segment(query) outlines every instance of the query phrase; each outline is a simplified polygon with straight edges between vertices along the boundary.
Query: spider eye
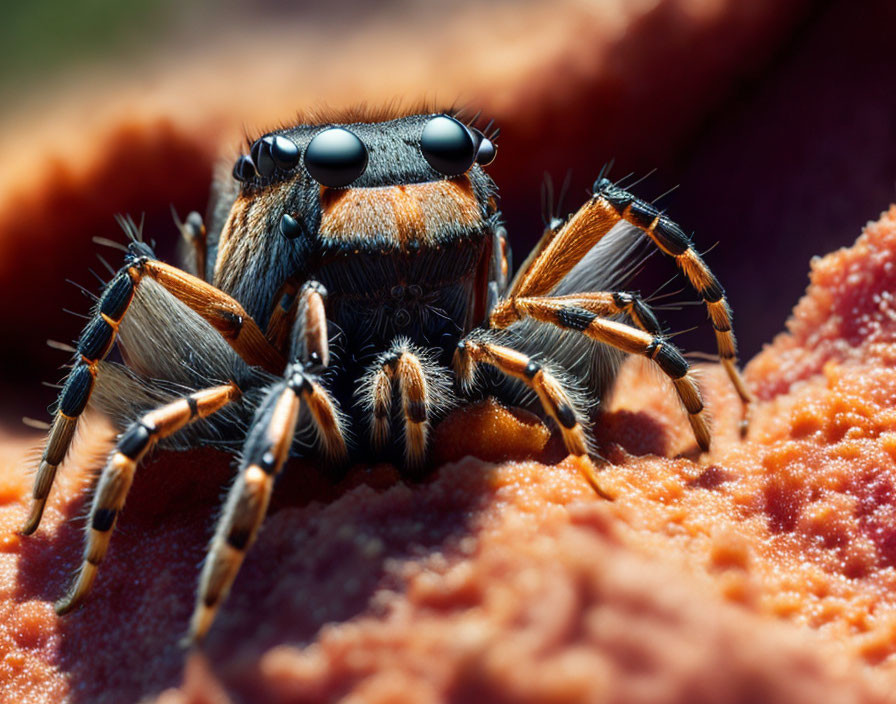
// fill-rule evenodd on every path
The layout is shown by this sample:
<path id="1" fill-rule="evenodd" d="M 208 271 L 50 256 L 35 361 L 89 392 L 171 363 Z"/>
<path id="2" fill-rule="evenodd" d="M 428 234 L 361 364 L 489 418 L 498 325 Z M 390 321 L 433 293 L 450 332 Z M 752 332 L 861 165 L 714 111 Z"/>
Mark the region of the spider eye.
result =
<path id="1" fill-rule="evenodd" d="M 320 132 L 310 142 L 306 148 L 304 156 L 304 165 L 310 175 L 320 184 L 332 188 L 341 188 L 349 185 L 363 174 L 368 164 L 368 155 L 365 145 L 355 134 L 343 128 L 333 127 Z"/>
<path id="2" fill-rule="evenodd" d="M 493 142 L 484 136 L 480 141 L 477 151 L 476 158 L 476 162 L 483 166 L 491 164 L 494 160 L 496 156 L 496 148 Z"/>
<path id="3" fill-rule="evenodd" d="M 461 122 L 446 116 L 436 116 L 429 120 L 423 130 L 420 144 L 421 152 L 428 163 L 437 171 L 446 176 L 456 176 L 464 173 L 472 166 L 476 153 L 476 145 L 470 132 Z"/>
<path id="4" fill-rule="evenodd" d="M 285 170 L 289 170 L 296 166 L 300 155 L 298 147 L 293 141 L 285 137 L 276 134 L 273 138 L 270 149 L 272 157 L 278 168 Z"/>
<path id="5" fill-rule="evenodd" d="M 260 174 L 265 177 L 270 177 L 276 169 L 288 170 L 292 168 L 298 163 L 299 155 L 298 147 L 288 138 L 278 135 L 268 135 L 256 140 L 251 149 L 251 159 Z"/>
<path id="6" fill-rule="evenodd" d="M 255 167 L 250 157 L 242 154 L 237 160 L 233 169 L 233 177 L 237 180 L 243 182 L 251 180 L 256 174 Z"/>

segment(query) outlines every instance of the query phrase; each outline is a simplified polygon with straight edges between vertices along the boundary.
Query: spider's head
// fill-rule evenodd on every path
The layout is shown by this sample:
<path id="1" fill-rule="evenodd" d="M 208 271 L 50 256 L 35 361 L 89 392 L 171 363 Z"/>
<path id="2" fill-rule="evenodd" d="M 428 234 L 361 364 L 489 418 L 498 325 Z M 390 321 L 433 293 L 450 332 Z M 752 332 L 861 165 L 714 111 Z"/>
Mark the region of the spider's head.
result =
<path id="1" fill-rule="evenodd" d="M 423 114 L 376 122 L 333 123 L 290 127 L 264 135 L 253 142 L 248 154 L 240 156 L 233 169 L 233 177 L 242 183 L 240 197 L 263 200 L 268 213 L 277 217 L 277 230 L 288 238 L 305 237 L 355 241 L 360 236 L 383 238 L 394 244 L 439 236 L 434 229 L 476 226 L 494 210 L 494 184 L 481 168 L 493 162 L 497 152 L 494 142 L 482 132 L 447 114 Z"/>
<path id="2" fill-rule="evenodd" d="M 240 300 L 259 299 L 259 307 L 266 306 L 277 285 L 288 277 L 303 278 L 332 258 L 358 253 L 372 256 L 401 254 L 411 256 L 426 249 L 439 250 L 485 240 L 497 223 L 496 187 L 484 169 L 497 155 L 493 138 L 446 113 L 412 114 L 391 119 L 352 116 L 329 122 L 285 127 L 256 138 L 234 165 L 233 176 L 239 183 L 239 192 L 231 207 L 218 242 L 215 281 L 226 290 L 244 297 Z"/>

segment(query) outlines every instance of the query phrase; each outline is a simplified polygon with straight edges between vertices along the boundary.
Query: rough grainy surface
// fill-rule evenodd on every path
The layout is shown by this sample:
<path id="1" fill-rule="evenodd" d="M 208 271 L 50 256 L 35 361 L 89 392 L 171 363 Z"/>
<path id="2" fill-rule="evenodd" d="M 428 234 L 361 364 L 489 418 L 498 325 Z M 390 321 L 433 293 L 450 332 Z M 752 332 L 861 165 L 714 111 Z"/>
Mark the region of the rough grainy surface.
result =
<path id="1" fill-rule="evenodd" d="M 158 456 L 142 468 L 93 595 L 85 608 L 61 620 L 51 612 L 80 556 L 84 491 L 110 435 L 96 417 L 57 481 L 42 529 L 30 539 L 16 537 L 30 485 L 21 458 L 40 436 L 0 427 L 0 702 L 126 702 L 148 699 L 170 704 L 254 701 L 583 701 L 609 702 L 882 701 L 894 685 L 896 538 L 896 387 L 893 304 L 896 212 L 891 211 L 853 247 L 813 263 L 813 285 L 784 334 L 750 364 L 747 377 L 760 398 L 746 443 L 738 438 L 739 403 L 718 368 L 706 367 L 703 380 L 715 422 L 716 448 L 700 458 L 664 379 L 636 360 L 625 367 L 609 410 L 598 419 L 599 442 L 610 463 L 600 477 L 618 500 L 602 503 L 589 492 L 544 426 L 528 415 L 486 405 L 453 416 L 438 429 L 433 455 L 440 468 L 425 484 L 406 486 L 386 466 L 358 467 L 341 486 L 330 486 L 309 465 L 293 464 L 279 485 L 270 516 L 202 655 L 186 660 L 176 644 L 188 621 L 198 569 L 229 469 L 228 457 L 206 452 Z M 518 244 L 539 230 L 534 195 L 543 169 L 591 174 L 609 155 L 643 171 L 683 144 L 737 78 L 749 74 L 806 3 L 661 0 L 591 4 L 569 0 L 560 11 L 533 4 L 510 15 L 474 7 L 434 31 L 388 40 L 390 26 L 342 37 L 340 63 L 282 62 L 283 36 L 239 34 L 237 47 L 218 36 L 219 53 L 137 77 L 111 78 L 102 89 L 56 95 L 50 109 L 11 116 L 0 141 L 0 299 L 17 343 L 0 349 L 4 409 L 10 416 L 45 405 L 34 380 L 61 360 L 41 350 L 44 337 L 71 338 L 79 321 L 58 318 L 62 305 L 82 310 L 61 282 L 93 265 L 92 235 L 116 235 L 111 213 L 147 213 L 149 230 L 162 240 L 171 233 L 167 208 L 202 208 L 212 156 L 240 124 L 272 125 L 299 105 L 432 94 L 432 74 L 440 75 L 437 97 L 458 95 L 480 106 L 503 127 L 501 154 L 493 169 L 502 189 Z M 296 46 L 318 53 L 313 26 Z M 222 69 L 221 56 L 237 56 L 240 64 Z M 688 81 L 669 81 L 670 65 Z"/>
<path id="2" fill-rule="evenodd" d="M 739 404 L 718 367 L 706 366 L 703 381 L 716 422 L 716 448 L 698 458 L 679 409 L 662 380 L 638 360 L 625 366 L 616 395 L 598 424 L 601 448 L 610 462 L 600 476 L 616 502 L 598 501 L 534 418 L 487 404 L 451 416 L 435 437 L 436 455 L 447 460 L 473 452 L 503 463 L 466 459 L 445 465 L 423 485 L 404 485 L 388 467 L 357 468 L 341 487 L 330 487 L 308 466 L 294 463 L 278 487 L 278 499 L 209 639 L 205 656 L 190 659 L 183 690 L 159 691 L 177 680 L 183 663 L 175 642 L 188 620 L 195 579 L 216 497 L 228 474 L 227 461 L 211 452 L 159 457 L 142 471 L 89 606 L 60 620 L 47 602 L 60 592 L 79 552 L 80 534 L 66 518 L 82 511 L 83 472 L 63 472 L 38 538 L 8 537 L 22 518 L 26 479 L 6 472 L 0 526 L 6 536 L 0 570 L 4 694 L 11 701 L 129 701 L 156 692 L 161 702 L 240 701 L 441 701 L 885 701 L 896 651 L 894 478 L 896 474 L 896 326 L 890 292 L 896 285 L 896 207 L 867 229 L 856 244 L 813 263 L 812 283 L 785 332 L 748 366 L 747 376 L 759 396 L 746 442 L 738 439 Z M 95 425 L 72 465 L 83 468 L 103 441 L 102 426 Z"/>

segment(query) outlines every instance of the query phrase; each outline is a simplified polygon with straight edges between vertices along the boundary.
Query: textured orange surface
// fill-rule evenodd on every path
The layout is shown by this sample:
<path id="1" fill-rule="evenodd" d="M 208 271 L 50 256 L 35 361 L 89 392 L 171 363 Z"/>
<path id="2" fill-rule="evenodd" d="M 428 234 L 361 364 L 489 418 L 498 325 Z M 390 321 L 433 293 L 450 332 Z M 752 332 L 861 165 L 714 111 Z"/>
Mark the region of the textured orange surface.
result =
<path id="1" fill-rule="evenodd" d="M 295 463 L 279 483 L 272 512 L 211 634 L 205 655 L 188 658 L 176 645 L 188 622 L 198 570 L 224 488 L 231 477 L 230 459 L 209 451 L 157 456 L 142 468 L 95 589 L 84 609 L 60 619 L 51 610 L 80 558 L 85 491 L 110 437 L 101 419 L 93 418 L 59 477 L 39 534 L 27 539 L 16 537 L 30 484 L 22 456 L 41 439 L 0 424 L 0 702 L 132 702 L 325 701 L 591 701 L 600 702 L 883 701 L 894 685 L 896 544 L 896 384 L 893 304 L 896 212 L 890 212 L 852 247 L 813 263 L 812 285 L 783 335 L 750 363 L 746 376 L 759 397 L 746 442 L 739 439 L 740 406 L 720 369 L 707 365 L 703 382 L 715 421 L 715 448 L 701 458 L 664 378 L 637 360 L 625 365 L 608 411 L 597 419 L 597 436 L 608 463 L 600 480 L 618 499 L 612 504 L 595 499 L 544 426 L 527 414 L 487 405 L 453 414 L 437 430 L 432 457 L 441 467 L 428 481 L 405 486 L 389 466 L 357 467 L 341 486 L 332 486 L 310 465 Z M 212 157 L 241 124 L 272 125 L 299 105 L 433 94 L 432 74 L 439 74 L 438 97 L 459 95 L 484 108 L 505 130 L 495 170 L 509 215 L 538 219 L 534 196 L 542 171 L 591 173 L 608 154 L 649 166 L 691 133 L 732 77 L 746 73 L 763 42 L 780 31 L 803 3 L 689 1 L 584 3 L 572 1 L 504 16 L 478 7 L 444 24 L 445 34 L 352 36 L 339 62 L 318 66 L 279 61 L 285 40 L 269 34 L 238 37 L 238 67 L 222 70 L 218 56 L 155 71 L 167 80 L 126 76 L 95 92 L 73 91 L 40 116 L 13 117 L 0 141 L 0 300 L 15 301 L 3 318 L 19 343 L 2 349 L 4 401 L 18 413 L 19 401 L 5 391 L 26 382 L 29 396 L 60 357 L 42 350 L 44 337 L 71 338 L 79 322 L 57 314 L 74 296 L 62 282 L 94 265 L 90 235 L 115 236 L 114 212 L 147 213 L 151 232 L 171 234 L 167 204 L 202 209 Z M 689 79 L 669 81 L 670 65 Z"/>
<path id="2" fill-rule="evenodd" d="M 314 702 L 350 694 L 360 701 L 744 701 L 879 701 L 896 676 L 896 610 L 894 604 L 896 433 L 896 320 L 891 305 L 896 257 L 896 207 L 863 233 L 856 245 L 813 262 L 812 283 L 785 332 L 747 367 L 748 382 L 760 393 L 746 441 L 738 439 L 739 405 L 720 369 L 707 365 L 702 378 L 716 425 L 716 447 L 700 458 L 671 392 L 640 360 L 626 364 L 610 407 L 598 420 L 598 439 L 608 461 L 600 480 L 618 499 L 610 504 L 596 498 L 532 417 L 486 404 L 450 417 L 437 432 L 435 453 L 445 459 L 471 452 L 512 461 L 497 464 L 468 459 L 445 465 L 427 482 L 406 486 L 387 467 L 359 468 L 338 488 L 314 478 L 313 468 L 295 463 L 278 486 L 278 499 L 208 641 L 205 659 L 193 656 L 184 690 L 162 693 L 162 702 L 204 701 L 201 696 Z M 195 581 L 217 495 L 229 472 L 225 458 L 212 453 L 160 456 L 142 470 L 88 606 L 62 620 L 53 615 L 48 601 L 59 594 L 80 550 L 80 534 L 68 517 L 81 511 L 84 457 L 104 441 L 97 423 L 52 496 L 44 526 L 35 539 L 7 538 L 2 558 L 0 644 L 6 689 L 20 701 L 51 701 L 63 692 L 76 701 L 131 701 L 177 679 L 183 655 L 174 643 L 187 624 Z M 11 471 L 3 488 L 0 528 L 7 537 L 22 519 L 26 480 Z"/>

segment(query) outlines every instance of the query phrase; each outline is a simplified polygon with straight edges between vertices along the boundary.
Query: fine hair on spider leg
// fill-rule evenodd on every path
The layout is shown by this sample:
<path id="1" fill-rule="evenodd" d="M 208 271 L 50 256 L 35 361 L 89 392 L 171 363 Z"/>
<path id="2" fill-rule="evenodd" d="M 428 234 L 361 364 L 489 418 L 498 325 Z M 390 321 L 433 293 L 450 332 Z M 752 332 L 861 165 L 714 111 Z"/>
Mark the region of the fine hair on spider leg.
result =
<path id="1" fill-rule="evenodd" d="M 559 368 L 564 369 L 569 377 L 579 380 L 584 389 L 583 394 L 598 399 L 603 398 L 611 387 L 624 356 L 622 352 L 573 332 L 526 319 L 512 325 L 508 330 L 516 334 L 516 349 L 532 354 L 542 350 L 551 350 L 551 358 Z M 624 289 L 642 260 L 637 254 L 646 249 L 647 239 L 638 229 L 621 222 L 599 241 L 572 270 L 558 282 L 552 293 L 559 295 L 588 291 L 611 291 Z M 645 257 L 653 253 L 648 251 Z"/>
<path id="2" fill-rule="evenodd" d="M 354 400 L 370 419 L 369 433 L 374 448 L 381 449 L 391 436 L 393 427 L 398 426 L 398 434 L 406 448 L 406 461 L 415 467 L 422 463 L 427 445 L 428 432 L 433 422 L 447 414 L 457 403 L 451 384 L 449 370 L 440 366 L 431 351 L 412 344 L 407 337 L 398 337 L 388 351 L 381 353 L 359 381 Z"/>

